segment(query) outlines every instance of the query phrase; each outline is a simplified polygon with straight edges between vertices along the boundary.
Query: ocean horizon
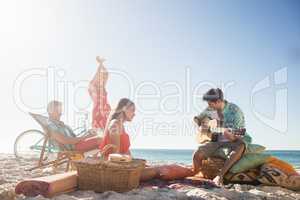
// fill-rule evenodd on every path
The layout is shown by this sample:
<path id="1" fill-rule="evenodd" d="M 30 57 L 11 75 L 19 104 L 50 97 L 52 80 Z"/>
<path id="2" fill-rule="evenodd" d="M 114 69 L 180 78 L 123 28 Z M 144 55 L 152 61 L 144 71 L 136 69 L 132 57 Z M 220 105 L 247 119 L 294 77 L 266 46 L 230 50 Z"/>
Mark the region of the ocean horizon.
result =
<path id="1" fill-rule="evenodd" d="M 155 164 L 167 164 L 176 163 L 180 164 L 191 165 L 192 163 L 192 156 L 195 149 L 161 149 L 139 148 L 133 148 L 131 149 L 132 155 L 133 157 L 147 160 L 147 162 Z M 269 154 L 287 162 L 293 165 L 297 171 L 300 171 L 300 150 L 265 150 L 264 152 L 265 154 Z M 0 153 L 7 154 L 11 154 L 14 152 L 10 151 L 3 151 Z"/>
<path id="2" fill-rule="evenodd" d="M 192 165 L 192 155 L 194 151 L 193 149 L 150 149 L 134 148 L 136 149 L 131 149 L 133 157 L 145 159 L 149 162 L 152 163 L 180 163 L 188 165 Z M 287 162 L 291 164 L 299 171 L 300 171 L 300 150 L 267 150 L 263 153 L 269 154 Z"/>

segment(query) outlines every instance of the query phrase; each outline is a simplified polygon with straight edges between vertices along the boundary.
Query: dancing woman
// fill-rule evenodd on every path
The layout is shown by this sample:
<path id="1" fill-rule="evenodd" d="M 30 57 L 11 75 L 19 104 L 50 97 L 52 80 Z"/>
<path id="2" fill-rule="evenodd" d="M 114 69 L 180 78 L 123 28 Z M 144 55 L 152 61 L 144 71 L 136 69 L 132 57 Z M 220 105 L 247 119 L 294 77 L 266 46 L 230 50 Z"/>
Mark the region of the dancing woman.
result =
<path id="1" fill-rule="evenodd" d="M 106 88 L 106 84 L 108 79 L 108 73 L 103 63 L 105 60 L 100 58 L 99 55 L 96 59 L 98 63 L 98 68 L 96 73 L 93 78 L 90 82 L 89 86 L 89 90 L 88 90 L 93 102 L 92 121 L 92 125 L 93 129 L 104 129 L 111 109 L 110 105 L 108 104 Z"/>

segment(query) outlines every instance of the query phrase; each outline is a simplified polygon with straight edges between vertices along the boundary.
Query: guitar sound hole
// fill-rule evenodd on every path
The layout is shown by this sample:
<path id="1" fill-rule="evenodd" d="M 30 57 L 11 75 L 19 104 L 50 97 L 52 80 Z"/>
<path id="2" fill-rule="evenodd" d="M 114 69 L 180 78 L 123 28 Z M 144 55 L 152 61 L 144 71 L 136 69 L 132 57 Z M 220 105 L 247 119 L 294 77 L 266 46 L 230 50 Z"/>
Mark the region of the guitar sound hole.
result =
<path id="1" fill-rule="evenodd" d="M 213 142 L 217 142 L 218 140 L 218 134 L 214 133 L 212 135 L 211 141 Z"/>

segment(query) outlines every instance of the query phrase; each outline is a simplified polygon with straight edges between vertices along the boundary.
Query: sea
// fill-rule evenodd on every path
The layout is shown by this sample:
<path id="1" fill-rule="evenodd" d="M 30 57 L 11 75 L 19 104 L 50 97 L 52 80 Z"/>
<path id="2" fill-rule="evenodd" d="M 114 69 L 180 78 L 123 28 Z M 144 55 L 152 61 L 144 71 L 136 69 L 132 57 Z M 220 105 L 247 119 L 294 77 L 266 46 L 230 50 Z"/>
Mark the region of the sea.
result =
<path id="1" fill-rule="evenodd" d="M 131 150 L 133 157 L 138 158 L 146 159 L 148 162 L 153 163 L 179 163 L 189 165 L 193 164 L 192 163 L 192 155 L 194 151 L 195 150 L 184 150 L 164 149 L 135 149 Z M 300 150 L 269 150 L 264 152 L 264 153 L 269 154 L 287 162 L 291 164 L 295 167 L 297 171 L 300 171 Z"/>

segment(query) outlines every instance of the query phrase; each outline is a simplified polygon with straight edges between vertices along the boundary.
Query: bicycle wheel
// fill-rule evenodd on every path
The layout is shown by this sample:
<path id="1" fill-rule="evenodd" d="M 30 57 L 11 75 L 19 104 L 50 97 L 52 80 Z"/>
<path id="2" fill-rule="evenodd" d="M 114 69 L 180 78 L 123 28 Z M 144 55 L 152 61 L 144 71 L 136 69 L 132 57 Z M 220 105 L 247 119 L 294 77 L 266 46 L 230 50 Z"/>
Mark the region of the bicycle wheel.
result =
<path id="1" fill-rule="evenodd" d="M 37 159 L 41 156 L 40 155 L 43 145 L 45 136 L 43 132 L 42 131 L 31 129 L 33 130 L 28 130 L 20 134 L 16 139 L 14 145 L 14 153 L 17 159 L 18 158 L 32 158 Z M 45 153 L 45 158 L 46 158 L 48 153 L 48 149 L 47 148 L 49 143 L 47 143 Z"/>

